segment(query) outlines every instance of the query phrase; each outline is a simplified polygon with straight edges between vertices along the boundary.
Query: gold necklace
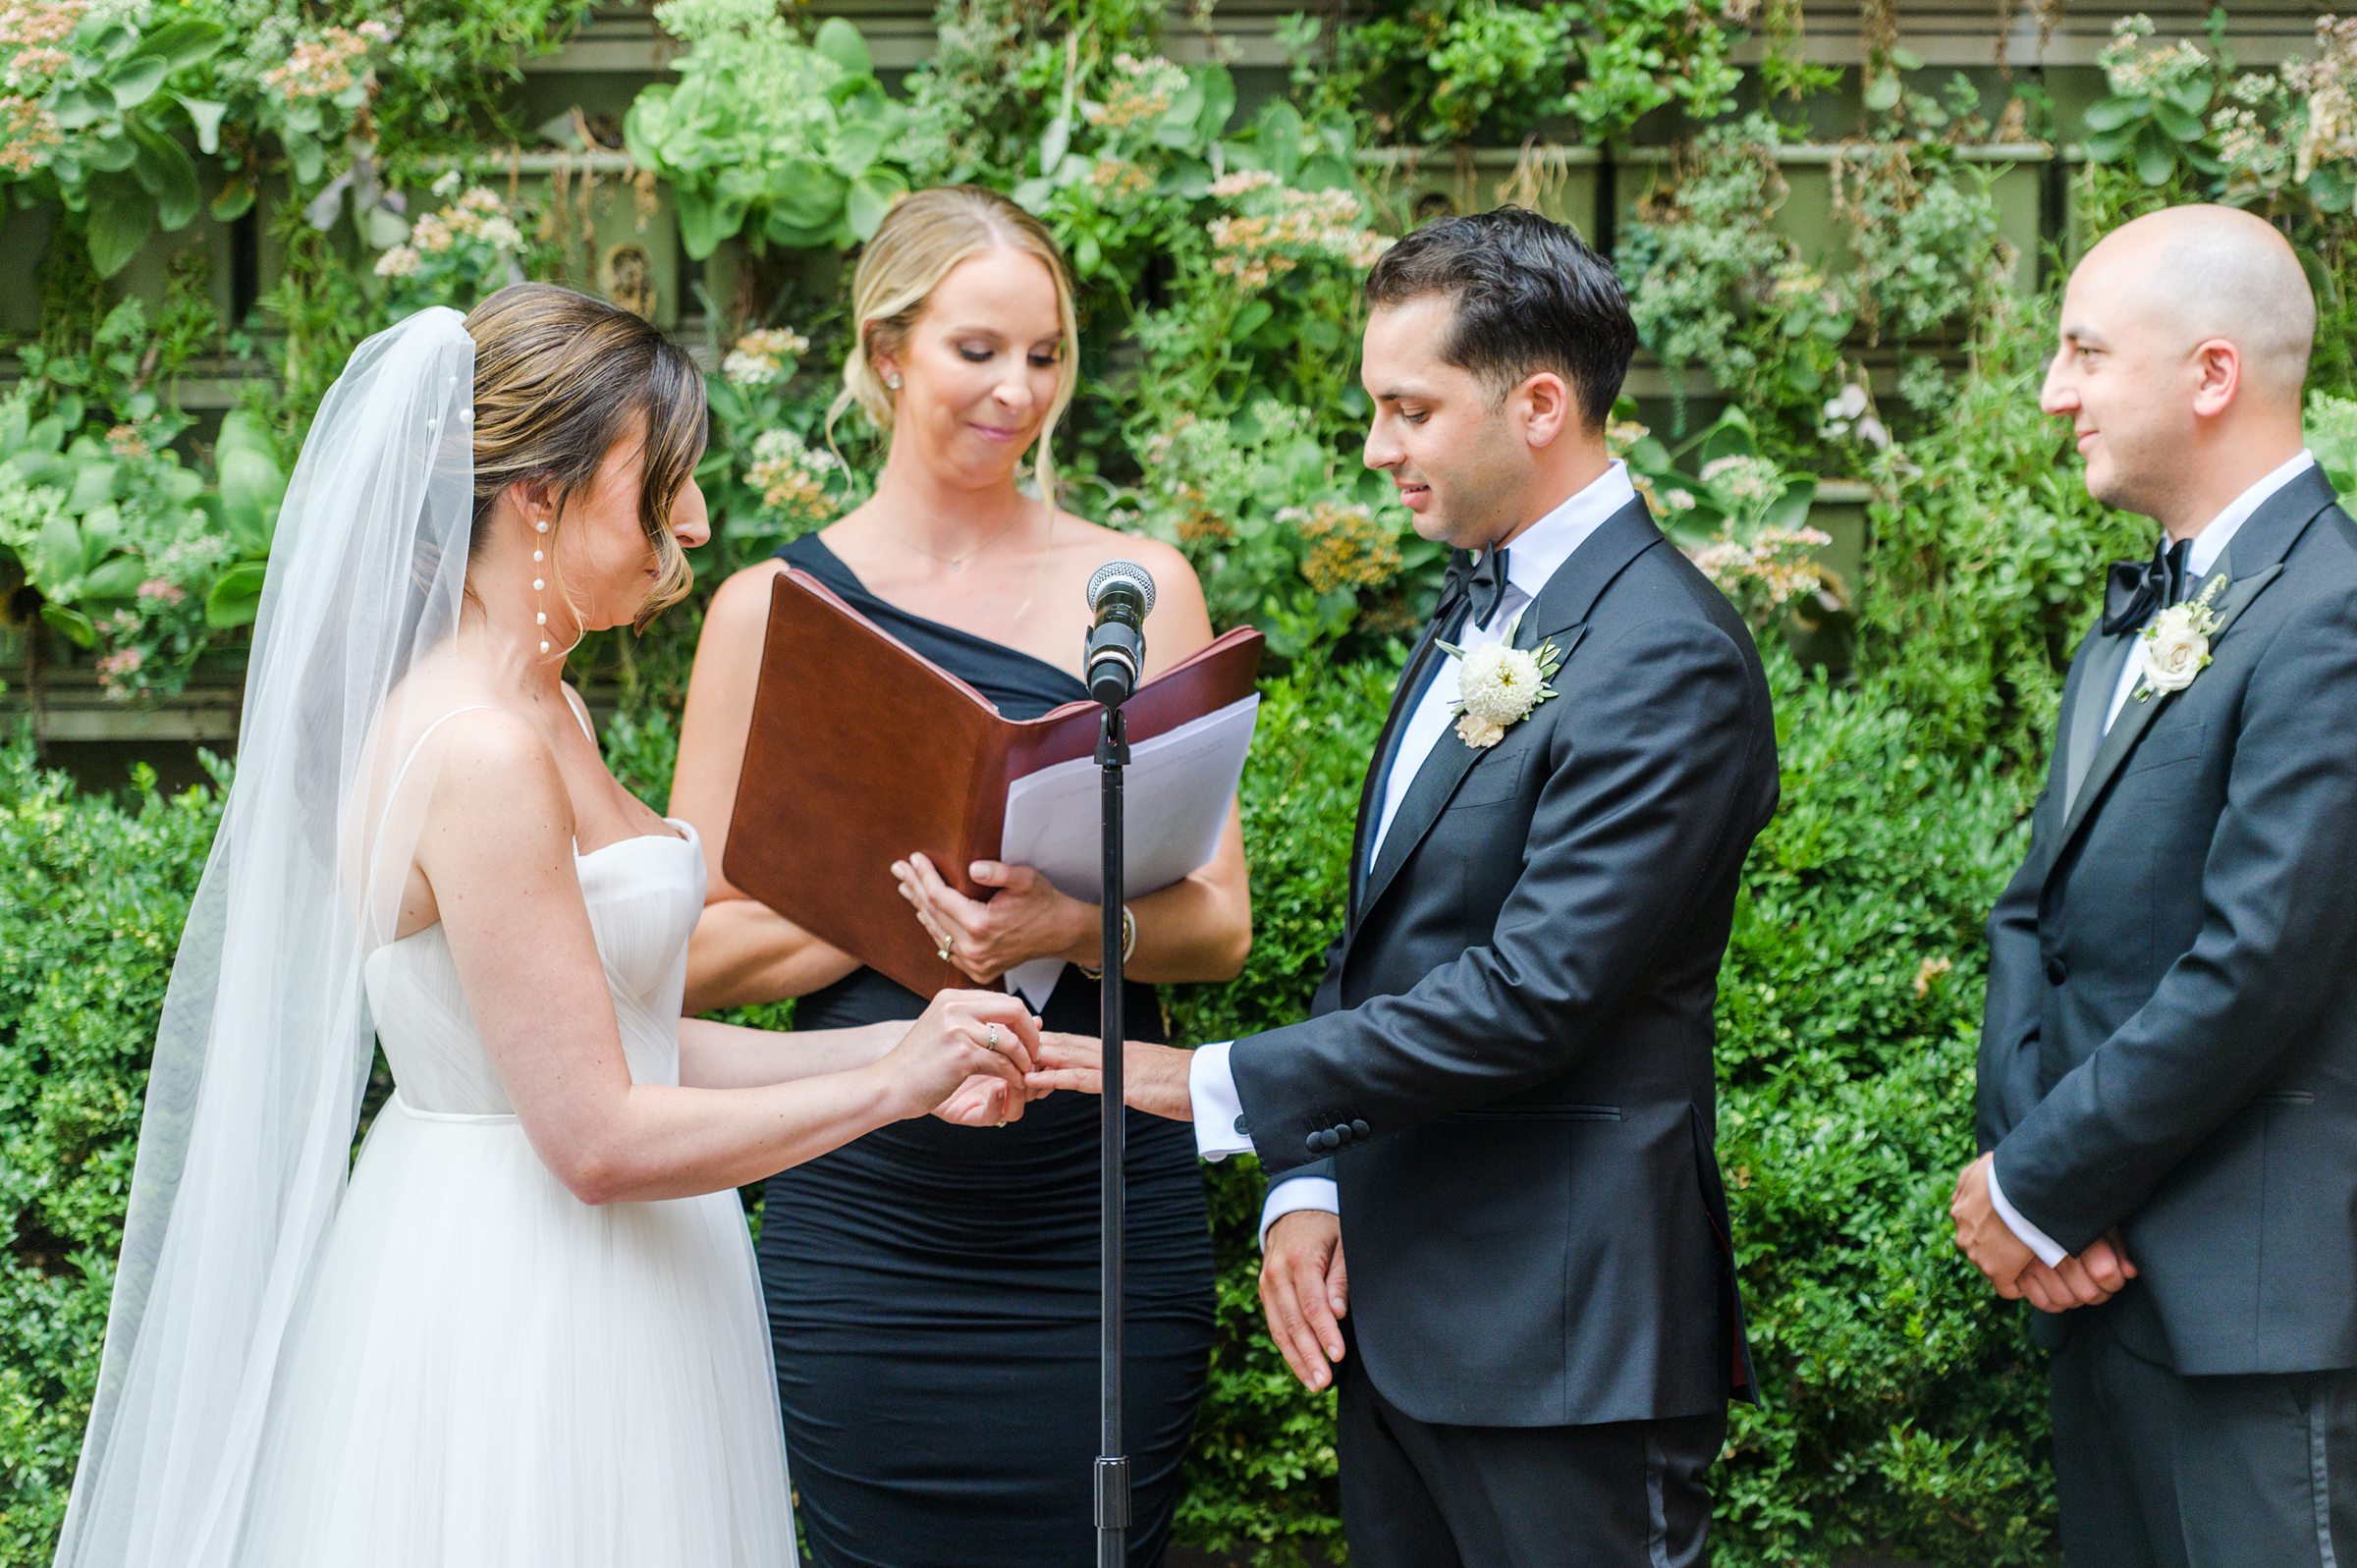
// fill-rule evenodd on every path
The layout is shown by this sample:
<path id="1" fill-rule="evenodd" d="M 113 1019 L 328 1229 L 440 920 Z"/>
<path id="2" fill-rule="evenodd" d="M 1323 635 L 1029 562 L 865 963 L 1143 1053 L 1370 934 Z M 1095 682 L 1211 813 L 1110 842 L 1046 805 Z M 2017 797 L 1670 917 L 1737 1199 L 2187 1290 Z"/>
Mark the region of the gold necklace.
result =
<path id="1" fill-rule="evenodd" d="M 885 523 L 886 529 L 898 542 L 914 551 L 946 566 L 954 572 L 961 571 L 963 565 L 1003 538 L 1024 519 L 1024 513 L 1018 511 L 1011 520 L 979 544 L 958 555 L 943 555 L 905 536 L 896 525 Z"/>

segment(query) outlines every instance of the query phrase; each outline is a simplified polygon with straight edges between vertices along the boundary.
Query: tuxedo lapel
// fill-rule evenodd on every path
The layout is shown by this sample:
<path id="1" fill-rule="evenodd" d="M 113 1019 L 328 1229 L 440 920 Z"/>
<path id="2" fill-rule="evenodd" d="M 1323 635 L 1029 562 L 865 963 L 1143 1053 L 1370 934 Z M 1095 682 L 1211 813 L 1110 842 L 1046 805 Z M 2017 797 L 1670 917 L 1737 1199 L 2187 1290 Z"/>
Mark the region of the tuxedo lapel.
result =
<path id="1" fill-rule="evenodd" d="M 1514 643 L 1530 649 L 1551 638 L 1563 655 L 1565 672 L 1589 615 L 1606 588 L 1634 559 L 1663 539 L 1641 498 L 1613 514 L 1560 567 L 1519 620 Z M 1482 753 L 1446 730 L 1423 763 L 1384 837 L 1377 861 L 1353 906 L 1353 927 L 1375 906 Z M 1381 809 L 1378 801 L 1372 808 L 1362 804 L 1361 834 L 1353 865 L 1363 862 L 1369 811 Z M 1404 723 L 1405 705 L 1396 709 L 1396 718 Z M 1556 700 L 1577 700 L 1568 694 Z"/>
<path id="2" fill-rule="evenodd" d="M 2224 557 L 2208 576 L 2227 572 L 2229 580 L 2216 606 L 2218 624 L 2210 638 L 2214 646 L 2224 638 L 2239 618 L 2282 570 L 2284 561 L 2309 525 L 2337 499 L 2322 468 L 2311 466 L 2293 477 L 2263 502 L 2236 532 Z M 2045 868 L 2050 879 L 2075 837 L 2102 802 L 2107 784 L 2117 774 L 2136 744 L 2174 694 L 2158 694 L 2141 702 L 2130 697 L 2108 732 L 2101 731 L 2075 789 L 2066 789 L 2065 816 Z M 2135 637 L 2113 638 L 2124 646 L 2110 664 L 2110 679 L 2088 679 L 2081 688 L 2072 716 L 2073 732 L 2065 741 L 2075 740 L 2078 718 L 2092 709 L 2099 727 L 2115 685 L 2121 663 L 2132 654 Z M 2090 654 L 2088 675 L 2093 677 L 2096 655 Z"/>
<path id="3" fill-rule="evenodd" d="M 2065 762 L 2064 811 L 2074 804 L 2105 736 L 2104 722 L 2122 668 L 2133 651 L 2135 638 L 2133 632 L 2114 635 L 2099 634 L 2082 665 L 2080 678 L 2066 722 L 2064 750 Z"/>
<path id="4" fill-rule="evenodd" d="M 2175 699 L 2177 693 L 2160 693 L 2140 701 L 2131 696 L 2097 747 L 2078 790 L 2072 797 L 2048 869 L 2058 861 L 2101 798 L 2105 789 L 2158 715 Z M 2283 569 L 2279 564 L 2228 585 L 2217 608 L 2218 625 L 2211 637 L 2213 646 L 2223 639 L 2237 618 Z M 2108 704 L 2111 688 L 2106 685 L 2100 699 Z"/>
<path id="5" fill-rule="evenodd" d="M 1444 597 L 1404 666 L 1364 782 L 1348 870 L 1349 898 L 1346 910 L 1346 930 L 1354 922 L 1366 878 L 1368 840 L 1379 820 L 1384 786 L 1407 720 L 1414 711 L 1434 670 L 1444 621 L 1453 616 L 1456 608 Z"/>

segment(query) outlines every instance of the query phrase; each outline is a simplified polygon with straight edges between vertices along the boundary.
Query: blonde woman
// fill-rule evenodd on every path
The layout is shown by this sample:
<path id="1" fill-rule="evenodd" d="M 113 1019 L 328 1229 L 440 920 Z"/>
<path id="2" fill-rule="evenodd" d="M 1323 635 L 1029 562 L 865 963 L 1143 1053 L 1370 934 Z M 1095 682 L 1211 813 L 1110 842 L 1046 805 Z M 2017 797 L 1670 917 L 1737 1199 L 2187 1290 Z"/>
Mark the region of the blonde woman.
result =
<path id="1" fill-rule="evenodd" d="M 659 818 L 608 774 L 563 663 L 584 630 L 644 621 L 687 590 L 685 551 L 709 531 L 691 471 L 704 440 L 703 388 L 687 356 L 636 317 L 565 290 L 523 284 L 460 314 L 432 308 L 364 343 L 321 407 L 287 494 L 257 622 L 236 782 L 181 946 L 158 1037 L 98 1389 L 57 1562 L 93 1568 L 706 1568 L 793 1563 L 795 1539 L 753 1263 L 734 1188 L 963 1093 L 974 1120 L 996 1122 L 1037 1039 L 1026 1007 L 1006 995 L 945 994 L 922 1021 L 784 1037 L 681 1017 L 687 945 L 704 891 L 693 828 Z M 376 1040 L 398 1083 L 347 1180 L 347 1159 Z"/>
<path id="2" fill-rule="evenodd" d="M 861 256 L 853 288 L 858 334 L 838 410 L 855 402 L 891 443 L 872 502 L 723 584 L 709 612 L 694 668 L 671 805 L 706 845 L 708 903 L 689 949 L 689 1004 L 709 1006 L 800 996 L 800 1024 L 844 1028 L 917 1016 L 929 1003 L 731 889 L 721 871 L 774 574 L 790 564 L 810 571 L 894 635 L 1021 718 L 1087 695 L 1080 677 L 1087 577 L 1106 561 L 1132 557 L 1152 570 L 1161 591 L 1146 633 L 1152 672 L 1193 653 L 1212 635 L 1199 583 L 1176 551 L 1093 525 L 1055 507 L 1049 442 L 1077 377 L 1070 289 L 1060 255 L 1039 224 L 999 194 L 961 187 L 917 192 L 895 207 Z M 1000 1128 L 886 1129 L 769 1184 L 759 1254 L 802 1518 L 820 1568 L 1056 1568 L 1094 1562 L 1091 1461 L 1097 1450 L 1097 1101 L 1058 1095 Z M 1127 1434 L 1136 1474 L 1132 1562 L 1160 1561 L 1211 1340 L 1213 1275 L 1201 1180 L 1186 1128 L 1130 1119 Z M 980 986 L 1033 957 L 1068 961 L 1044 1012 L 1050 1027 L 1096 1034 L 1099 913 L 1020 866 L 974 866 L 988 900 L 962 898 L 923 856 L 884 866 L 930 936 Z M 1241 833 L 1233 817 L 1218 856 L 1186 881 L 1131 902 L 1128 1013 L 1140 1035 L 1161 1036 L 1153 984 L 1233 977 L 1250 942 Z"/>

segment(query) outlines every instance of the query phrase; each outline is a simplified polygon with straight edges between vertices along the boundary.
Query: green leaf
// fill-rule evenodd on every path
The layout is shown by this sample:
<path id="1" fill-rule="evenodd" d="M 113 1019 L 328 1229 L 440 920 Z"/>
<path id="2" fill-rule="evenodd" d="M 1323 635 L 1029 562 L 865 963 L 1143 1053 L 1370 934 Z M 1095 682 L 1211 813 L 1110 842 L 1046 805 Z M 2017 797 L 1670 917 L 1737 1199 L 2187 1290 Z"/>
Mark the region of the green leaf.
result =
<path id="1" fill-rule="evenodd" d="M 828 156 L 829 166 L 845 180 L 856 181 L 868 172 L 882 154 L 887 131 L 886 123 L 880 120 L 845 127 Z"/>
<path id="2" fill-rule="evenodd" d="M 2180 80 L 2168 85 L 2165 90 L 2168 99 L 2189 113 L 2200 114 L 2207 110 L 2213 100 L 2215 83 L 2209 77 L 2195 77 Z"/>
<path id="3" fill-rule="evenodd" d="M 33 585 L 46 591 L 69 582 L 82 572 L 83 549 L 82 536 L 72 517 L 62 512 L 52 512 L 22 555 L 26 575 Z"/>
<path id="4" fill-rule="evenodd" d="M 1899 44 L 1891 50 L 1890 58 L 1893 66 L 1902 71 L 1921 71 L 1926 67 L 1923 55 L 1912 49 Z"/>
<path id="5" fill-rule="evenodd" d="M 2175 170 L 2177 159 L 2175 146 L 2170 137 L 2157 126 L 2149 124 L 2138 134 L 2135 151 L 2136 168 L 2140 178 L 2147 187 L 2159 187 L 2166 183 Z"/>
<path id="6" fill-rule="evenodd" d="M 812 48 L 841 67 L 847 76 L 854 78 L 873 76 L 872 56 L 865 40 L 853 25 L 840 17 L 829 17 L 819 27 L 812 41 Z"/>
<path id="7" fill-rule="evenodd" d="M 220 101 L 176 95 L 177 100 L 188 115 L 195 132 L 199 151 L 209 156 L 218 153 L 220 126 L 226 111 L 226 104 Z"/>
<path id="8" fill-rule="evenodd" d="M 742 197 L 723 197 L 708 193 L 695 187 L 681 184 L 674 192 L 683 245 L 691 259 L 702 260 L 709 258 L 722 242 L 735 237 L 742 229 L 748 205 Z"/>
<path id="9" fill-rule="evenodd" d="M 1895 72 L 1885 72 L 1867 83 L 1863 96 L 1864 105 L 1867 109 L 1878 112 L 1886 112 L 1896 106 L 1901 94 L 1901 81 Z"/>
<path id="10" fill-rule="evenodd" d="M 146 563 L 138 557 L 125 555 L 112 558 L 93 569 L 82 582 L 78 600 L 83 602 L 94 600 L 128 600 L 136 597 L 139 585 L 147 576 Z"/>
<path id="11" fill-rule="evenodd" d="M 69 131 L 82 130 L 114 112 L 115 104 L 111 95 L 88 83 L 77 83 L 57 89 L 50 103 L 50 112 L 61 129 Z"/>
<path id="12" fill-rule="evenodd" d="M 230 182 L 216 196 L 209 209 L 210 215 L 214 220 L 225 223 L 232 222 L 251 209 L 257 192 L 251 183 L 241 179 Z"/>
<path id="13" fill-rule="evenodd" d="M 260 595 L 266 576 L 266 564 L 258 562 L 241 562 L 226 568 L 207 591 L 204 612 L 205 624 L 214 629 L 228 629 L 250 624 L 256 617 Z"/>
<path id="14" fill-rule="evenodd" d="M 102 187 L 93 182 L 84 234 L 93 267 L 100 277 L 110 277 L 121 271 L 145 243 L 155 227 L 156 202 L 132 182 L 115 175 Z"/>
<path id="15" fill-rule="evenodd" d="M 77 646 L 86 650 L 94 647 L 96 639 L 95 625 L 89 617 L 65 605 L 45 602 L 39 607 L 43 621 Z"/>
<path id="16" fill-rule="evenodd" d="M 135 57 L 157 57 L 163 60 L 168 71 L 176 71 L 208 58 L 221 49 L 228 35 L 218 25 L 195 18 L 184 18 L 171 21 L 151 29 L 141 37 L 134 53 Z"/>
<path id="17" fill-rule="evenodd" d="M 906 181 L 895 170 L 871 170 L 853 182 L 846 199 L 846 215 L 854 238 L 863 243 L 872 237 L 893 204 L 907 191 Z"/>
<path id="18" fill-rule="evenodd" d="M 81 139 L 78 145 L 85 170 L 100 173 L 117 173 L 130 169 L 138 157 L 137 141 L 128 133 L 129 122 L 118 119 L 98 133 Z"/>
<path id="19" fill-rule="evenodd" d="M 2088 131 L 2100 133 L 2115 131 L 2147 117 L 2152 109 L 2151 100 L 2141 96 L 2112 96 L 2091 105 L 2083 114 L 2083 121 Z"/>
<path id="20" fill-rule="evenodd" d="M 2202 141 L 2206 135 L 2206 129 L 2199 115 L 2185 110 L 2172 101 L 2162 99 L 2154 102 L 2154 120 L 2165 133 L 2179 142 L 2194 143 Z"/>
<path id="21" fill-rule="evenodd" d="M 247 447 L 216 447 L 220 493 L 234 546 L 242 555 L 265 555 L 270 547 L 276 513 L 288 481 L 271 456 Z"/>
<path id="22" fill-rule="evenodd" d="M 117 108 L 128 109 L 150 98 L 161 85 L 168 70 L 166 60 L 150 55 L 134 55 L 107 73 L 104 80 Z"/>
<path id="23" fill-rule="evenodd" d="M 2098 163 L 2114 164 L 2123 161 L 2128 155 L 2135 140 L 2135 131 L 2131 127 L 2090 135 L 2082 144 L 2083 150 L 2090 160 Z"/>
<path id="24" fill-rule="evenodd" d="M 193 219 L 201 203 L 195 165 L 177 140 L 140 121 L 133 121 L 130 128 L 140 151 L 134 172 L 141 187 L 156 198 L 158 223 L 167 231 L 181 229 Z"/>

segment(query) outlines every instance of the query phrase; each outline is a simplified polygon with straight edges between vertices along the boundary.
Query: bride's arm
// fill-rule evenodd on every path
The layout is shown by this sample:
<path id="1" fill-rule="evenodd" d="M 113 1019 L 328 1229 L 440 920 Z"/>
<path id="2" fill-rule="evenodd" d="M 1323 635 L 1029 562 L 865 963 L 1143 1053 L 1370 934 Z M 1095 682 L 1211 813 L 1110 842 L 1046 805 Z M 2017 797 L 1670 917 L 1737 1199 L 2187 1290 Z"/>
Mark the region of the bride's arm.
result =
<path id="1" fill-rule="evenodd" d="M 1019 998 L 945 992 L 885 1056 L 862 1065 L 759 1087 L 700 1088 L 633 1084 L 573 856 L 571 806 L 553 758 L 527 723 L 487 709 L 452 719 L 417 849 L 469 1008 L 505 1090 L 539 1159 L 584 1202 L 643 1201 L 739 1187 L 827 1152 L 888 1122 L 923 1114 L 976 1073 L 998 1073 L 1018 1096 L 1037 1031 Z"/>
<path id="2" fill-rule="evenodd" d="M 707 878 L 706 907 L 690 943 L 686 1013 L 807 995 L 854 971 L 858 962 L 730 885 L 722 869 L 733 808 L 747 740 L 775 569 L 754 568 L 737 572 L 717 590 L 699 633 L 667 812 L 693 824 L 705 847 Z"/>
<path id="3" fill-rule="evenodd" d="M 680 1072 L 682 1087 L 730 1088 L 779 1083 L 870 1066 L 888 1053 L 908 1027 L 906 1020 L 823 1030 L 773 1031 L 685 1017 L 680 1027 Z"/>

